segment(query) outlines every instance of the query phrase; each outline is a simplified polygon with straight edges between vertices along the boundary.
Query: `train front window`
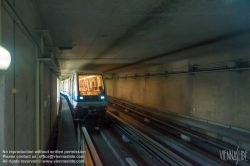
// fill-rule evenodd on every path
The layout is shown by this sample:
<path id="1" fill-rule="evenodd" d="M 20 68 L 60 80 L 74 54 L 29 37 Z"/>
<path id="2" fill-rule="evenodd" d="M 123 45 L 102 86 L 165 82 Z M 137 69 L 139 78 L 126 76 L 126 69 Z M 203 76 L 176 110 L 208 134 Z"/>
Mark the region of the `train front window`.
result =
<path id="1" fill-rule="evenodd" d="M 88 96 L 99 95 L 104 92 L 104 86 L 103 82 L 102 75 L 78 75 L 79 87 L 80 96 Z"/>

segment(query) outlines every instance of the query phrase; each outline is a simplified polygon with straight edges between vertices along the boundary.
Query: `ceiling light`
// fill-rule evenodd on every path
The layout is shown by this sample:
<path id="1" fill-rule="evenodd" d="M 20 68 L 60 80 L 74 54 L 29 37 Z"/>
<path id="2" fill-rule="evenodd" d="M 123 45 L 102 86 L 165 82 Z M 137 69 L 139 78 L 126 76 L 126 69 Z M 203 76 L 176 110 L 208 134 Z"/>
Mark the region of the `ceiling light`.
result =
<path id="1" fill-rule="evenodd" d="M 8 69 L 9 66 L 11 61 L 11 56 L 8 50 L 7 51 L 4 47 L 0 46 L 0 70 L 4 70 Z"/>

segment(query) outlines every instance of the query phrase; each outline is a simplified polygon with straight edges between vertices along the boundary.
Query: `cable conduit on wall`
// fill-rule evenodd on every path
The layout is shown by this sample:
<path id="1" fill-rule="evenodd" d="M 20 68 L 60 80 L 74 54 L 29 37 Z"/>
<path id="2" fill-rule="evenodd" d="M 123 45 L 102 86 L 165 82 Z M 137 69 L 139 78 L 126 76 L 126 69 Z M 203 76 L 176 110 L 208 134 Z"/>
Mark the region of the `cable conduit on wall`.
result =
<path id="1" fill-rule="evenodd" d="M 177 69 L 166 69 L 165 71 L 157 72 L 148 72 L 143 74 L 139 74 L 120 76 L 107 76 L 106 79 L 109 80 L 116 79 L 120 79 L 135 78 L 133 79 L 140 78 L 160 77 L 165 77 L 173 75 L 188 75 L 206 73 L 216 72 L 233 71 L 237 71 L 250 70 L 250 65 L 249 63 L 250 59 L 245 59 L 247 60 L 241 60 L 228 62 L 224 62 L 212 64 L 200 65 L 191 65 Z M 219 66 L 218 65 L 218 64 L 223 64 Z"/>

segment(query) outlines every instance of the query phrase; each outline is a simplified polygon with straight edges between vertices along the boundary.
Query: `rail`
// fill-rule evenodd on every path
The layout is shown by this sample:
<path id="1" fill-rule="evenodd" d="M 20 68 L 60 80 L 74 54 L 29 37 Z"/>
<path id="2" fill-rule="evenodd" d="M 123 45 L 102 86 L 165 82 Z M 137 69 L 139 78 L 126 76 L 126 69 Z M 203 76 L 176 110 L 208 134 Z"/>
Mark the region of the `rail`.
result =
<path id="1" fill-rule="evenodd" d="M 111 113 L 112 112 L 107 111 L 107 112 L 115 121 L 115 128 L 121 132 L 134 142 L 136 142 L 144 151 L 147 154 L 157 162 L 161 165 L 180 165 L 191 166 L 192 164 L 188 161 L 180 157 L 165 147 L 155 141 L 129 124 L 120 118 Z"/>
<path id="2" fill-rule="evenodd" d="M 219 150 L 230 150 L 234 148 L 234 146 L 228 144 L 214 139 L 212 138 L 208 139 L 208 137 L 201 136 L 200 134 L 196 134 L 196 132 L 193 132 L 181 126 L 164 121 L 162 121 L 156 118 L 152 117 L 152 115 L 147 115 L 147 113 L 144 113 L 145 111 L 140 112 L 139 110 L 135 110 L 135 107 L 131 107 L 127 104 L 123 103 L 119 101 L 109 100 L 109 102 L 111 105 L 119 110 L 118 108 L 121 107 L 122 112 L 123 112 L 130 115 L 131 116 L 141 120 L 142 121 L 147 122 L 166 132 L 174 135 L 181 138 L 183 140 L 185 140 L 191 144 L 198 146 L 203 149 L 206 149 L 206 151 L 212 153 L 219 152 Z M 208 158 L 205 157 L 206 156 L 204 152 L 198 154 L 204 154 L 205 155 L 203 160 L 207 160 L 208 161 L 212 159 Z M 249 155 L 247 155 L 247 159 L 249 159 Z"/>
<path id="3" fill-rule="evenodd" d="M 96 150 L 92 141 L 88 133 L 86 128 L 81 126 L 80 122 L 79 124 L 78 122 L 77 129 L 77 134 L 78 150 L 84 151 L 84 165 L 89 166 L 101 166 L 103 165 Z"/>
<path id="4" fill-rule="evenodd" d="M 144 107 L 148 107 L 148 108 L 162 112 L 164 112 L 168 114 L 179 116 L 184 118 L 191 119 L 206 123 L 214 125 L 221 127 L 228 128 L 226 129 L 231 129 L 237 131 L 248 134 L 250 134 L 250 130 L 245 129 L 238 127 L 226 124 L 216 122 L 200 118 L 195 117 L 188 115 L 181 114 L 173 112 L 166 111 L 160 110 L 158 108 L 147 106 L 149 105 L 142 105 L 138 103 L 134 102 L 132 103 L 137 104 L 140 106 Z M 118 100 L 120 99 L 110 96 L 108 96 L 109 103 L 110 102 L 112 102 L 123 104 L 123 107 L 125 107 L 125 106 L 129 107 L 129 104 L 127 104 L 121 101 Z M 136 107 L 132 107 L 129 109 L 134 108 Z M 159 114 L 154 114 L 157 115 Z"/>

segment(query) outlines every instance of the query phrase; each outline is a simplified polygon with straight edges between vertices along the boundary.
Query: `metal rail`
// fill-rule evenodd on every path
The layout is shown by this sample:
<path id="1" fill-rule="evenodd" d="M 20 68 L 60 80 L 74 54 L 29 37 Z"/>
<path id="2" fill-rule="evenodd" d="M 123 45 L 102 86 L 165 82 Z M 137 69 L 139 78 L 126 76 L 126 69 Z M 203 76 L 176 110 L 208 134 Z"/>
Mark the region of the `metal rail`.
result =
<path id="1" fill-rule="evenodd" d="M 224 150 L 232 150 L 230 149 L 234 147 L 231 145 L 227 145 L 231 147 L 223 146 L 224 142 L 217 143 L 209 140 L 208 139 L 201 136 L 199 136 L 193 133 L 189 130 L 188 132 L 187 129 L 180 126 L 176 124 L 170 124 L 173 122 L 168 123 L 157 119 L 151 116 L 145 115 L 147 114 L 142 113 L 137 110 L 135 110 L 132 108 L 125 106 L 121 104 L 117 104 L 120 102 L 114 102 L 114 100 L 108 102 L 110 102 L 116 103 L 115 104 L 127 109 L 128 111 L 129 109 L 131 114 L 131 112 L 136 114 L 140 116 L 137 117 L 141 117 L 146 118 L 152 120 L 149 122 L 156 122 L 165 126 L 166 127 L 170 127 L 181 133 L 178 134 L 182 135 L 181 134 L 189 135 L 188 136 L 193 138 L 194 139 L 199 139 L 199 141 L 204 142 L 204 141 L 208 143 L 213 144 L 215 146 L 222 148 Z M 211 139 L 213 139 L 212 137 Z"/>
<path id="2" fill-rule="evenodd" d="M 123 110 L 126 109 L 125 111 L 126 113 L 131 112 L 135 114 L 136 118 L 138 118 L 142 120 L 145 120 L 142 118 L 147 118 L 150 122 L 151 124 L 156 123 L 158 124 L 155 126 L 167 132 L 175 135 L 180 136 L 180 138 L 192 143 L 192 144 L 197 143 L 198 146 L 205 149 L 209 152 L 212 153 L 216 149 L 218 153 L 220 149 L 221 150 L 231 150 L 233 146 L 228 146 L 230 147 L 225 146 L 225 143 L 218 143 L 211 141 L 206 138 L 204 138 L 189 131 L 186 128 L 175 125 L 161 121 L 151 116 L 149 116 L 145 114 L 135 110 L 133 108 L 127 107 L 123 104 L 125 103 L 118 102 L 114 102 L 114 100 L 112 100 L 113 106 L 119 106 L 123 108 Z M 250 156 L 246 157 L 249 158 L 249 157 Z"/>
<path id="3" fill-rule="evenodd" d="M 182 117 L 189 119 L 191 119 L 206 123 L 215 125 L 221 127 L 227 128 L 228 129 L 232 129 L 232 130 L 244 133 L 246 136 L 246 134 L 250 134 L 250 130 L 248 130 L 241 128 L 233 126 L 226 124 L 216 122 L 208 120 L 195 117 L 187 115 L 171 112 L 166 111 L 165 113 Z M 132 107 L 128 104 L 124 102 L 120 102 L 117 100 L 120 100 L 115 98 L 115 97 L 108 96 L 109 102 L 119 103 L 125 107 L 129 107 L 130 109 L 135 108 L 138 110 L 138 109 L 137 107 Z M 165 112 L 160 110 L 154 107 L 151 107 L 147 105 L 143 105 L 139 104 L 138 105 L 152 109 L 162 112 Z M 147 111 L 143 110 L 145 112 L 159 116 L 159 114 L 157 114 Z M 236 139 L 240 139 L 241 138 L 235 137 Z M 142 110 L 143 109 L 139 109 L 140 110 Z M 135 103 L 134 101 L 133 103 Z M 133 111 L 135 111 L 134 109 Z M 246 140 L 245 138 L 244 140 Z"/>
<path id="4" fill-rule="evenodd" d="M 85 151 L 84 155 L 84 165 L 89 166 L 102 166 L 102 163 L 97 152 L 89 135 L 85 127 L 81 127 L 80 123 L 79 125 L 78 123 L 77 130 L 77 136 L 78 146 L 78 150 L 82 150 Z"/>
<path id="5" fill-rule="evenodd" d="M 115 118 L 115 124 L 116 129 L 120 130 L 124 134 L 131 140 L 133 140 L 133 142 L 135 142 L 140 145 L 140 146 L 147 154 L 161 165 L 176 165 L 191 166 L 192 164 L 184 159 L 180 157 L 171 151 L 154 140 L 138 130 L 131 125 L 126 122 L 108 111 L 107 112 L 114 120 Z"/>

